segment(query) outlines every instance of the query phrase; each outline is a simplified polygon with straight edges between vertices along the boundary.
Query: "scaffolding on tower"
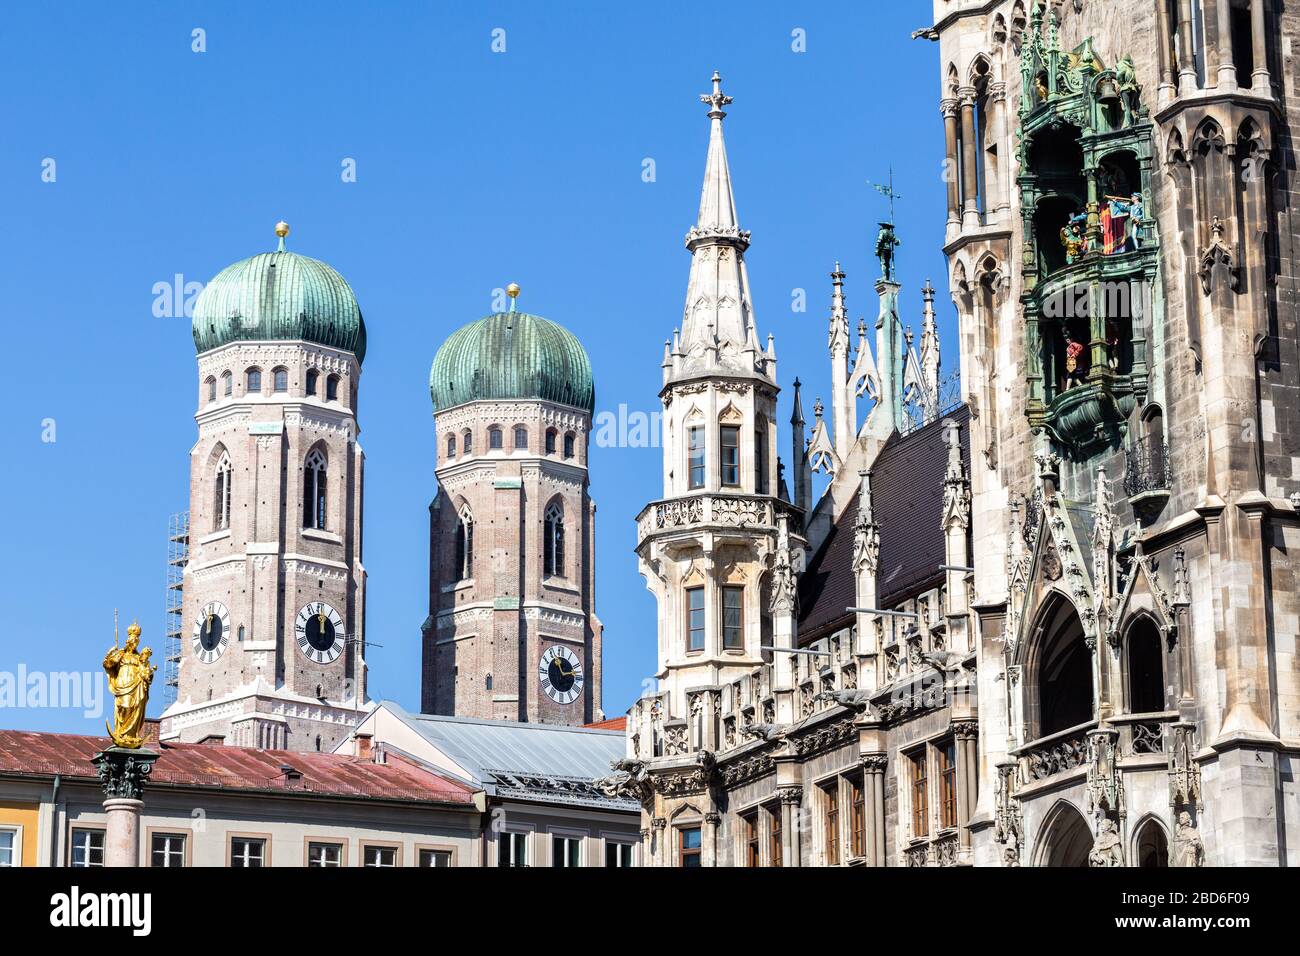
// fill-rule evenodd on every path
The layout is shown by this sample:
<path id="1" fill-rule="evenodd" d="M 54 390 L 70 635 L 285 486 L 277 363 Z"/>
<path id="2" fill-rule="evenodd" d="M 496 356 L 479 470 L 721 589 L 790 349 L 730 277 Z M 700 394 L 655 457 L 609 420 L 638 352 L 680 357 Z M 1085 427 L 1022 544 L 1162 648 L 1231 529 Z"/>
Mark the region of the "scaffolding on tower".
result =
<path id="1" fill-rule="evenodd" d="M 168 551 L 166 577 L 165 628 L 164 703 L 169 705 L 176 700 L 179 681 L 179 669 L 183 648 L 182 622 L 183 618 L 183 590 L 184 570 L 188 561 L 189 541 L 189 511 L 171 514 L 168 529 Z"/>

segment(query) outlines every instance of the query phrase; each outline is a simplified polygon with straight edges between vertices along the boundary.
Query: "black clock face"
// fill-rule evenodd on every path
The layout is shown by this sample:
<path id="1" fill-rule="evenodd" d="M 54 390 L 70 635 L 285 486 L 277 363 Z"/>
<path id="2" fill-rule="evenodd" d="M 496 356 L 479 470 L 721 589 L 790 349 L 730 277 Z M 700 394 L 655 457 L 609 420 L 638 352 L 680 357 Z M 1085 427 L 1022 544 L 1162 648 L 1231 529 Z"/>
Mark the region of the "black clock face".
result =
<path id="1" fill-rule="evenodd" d="M 576 674 L 571 665 L 562 657 L 557 656 L 550 661 L 548 667 L 548 674 L 552 688 L 562 694 L 567 693 L 573 686 L 577 678 Z"/>
<path id="2" fill-rule="evenodd" d="M 332 607 L 322 602 L 314 602 L 304 606 L 298 613 L 295 625 L 297 643 L 304 655 L 317 664 L 329 664 L 337 660 L 343 651 L 346 637 L 343 619 Z"/>
<path id="3" fill-rule="evenodd" d="M 333 624 L 325 614 L 312 614 L 306 623 L 306 635 L 308 643 L 318 651 L 327 651 L 331 649 L 335 641 L 335 629 Z"/>
<path id="4" fill-rule="evenodd" d="M 208 614 L 201 624 L 199 634 L 199 645 L 205 651 L 212 652 L 220 646 L 223 632 L 222 618 L 215 614 Z"/>

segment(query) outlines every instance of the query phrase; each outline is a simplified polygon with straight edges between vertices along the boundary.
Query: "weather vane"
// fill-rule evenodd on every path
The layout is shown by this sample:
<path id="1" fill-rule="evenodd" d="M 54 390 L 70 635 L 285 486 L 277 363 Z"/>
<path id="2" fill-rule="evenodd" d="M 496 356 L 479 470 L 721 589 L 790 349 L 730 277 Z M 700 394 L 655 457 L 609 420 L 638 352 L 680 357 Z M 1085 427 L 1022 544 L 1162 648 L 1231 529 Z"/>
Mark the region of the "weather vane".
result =
<path id="1" fill-rule="evenodd" d="M 889 222 L 892 226 L 894 222 L 894 201 L 903 197 L 894 190 L 892 167 L 891 165 L 889 172 L 889 181 L 888 185 L 884 185 L 868 180 L 868 184 L 879 193 L 887 198 L 889 202 Z"/>

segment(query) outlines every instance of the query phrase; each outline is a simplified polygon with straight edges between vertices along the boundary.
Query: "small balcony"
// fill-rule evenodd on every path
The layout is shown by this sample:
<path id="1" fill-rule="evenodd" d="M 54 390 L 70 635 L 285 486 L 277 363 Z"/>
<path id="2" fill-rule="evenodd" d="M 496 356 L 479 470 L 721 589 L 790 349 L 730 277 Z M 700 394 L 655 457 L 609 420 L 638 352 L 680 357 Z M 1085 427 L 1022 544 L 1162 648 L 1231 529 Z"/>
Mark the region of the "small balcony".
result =
<path id="1" fill-rule="evenodd" d="M 1088 753 L 1088 732 L 1096 728 L 1098 723 L 1094 720 L 1067 729 L 1031 742 L 1011 753 L 1021 760 L 1024 770 L 1024 779 L 1032 783 L 1075 770 L 1086 765 Z"/>
<path id="2" fill-rule="evenodd" d="M 789 502 L 770 496 L 716 493 L 700 493 L 692 495 L 652 502 L 637 517 L 637 547 L 653 536 L 678 536 L 689 538 L 702 531 L 726 532 L 735 529 L 776 531 L 778 516 L 787 515 L 790 534 L 802 533 L 802 513 Z"/>
<path id="3" fill-rule="evenodd" d="M 1124 479 L 1124 489 L 1135 514 L 1144 524 L 1150 522 L 1161 512 L 1170 495 L 1171 475 L 1168 443 L 1153 436 L 1133 442 L 1126 452 L 1126 467 Z"/>

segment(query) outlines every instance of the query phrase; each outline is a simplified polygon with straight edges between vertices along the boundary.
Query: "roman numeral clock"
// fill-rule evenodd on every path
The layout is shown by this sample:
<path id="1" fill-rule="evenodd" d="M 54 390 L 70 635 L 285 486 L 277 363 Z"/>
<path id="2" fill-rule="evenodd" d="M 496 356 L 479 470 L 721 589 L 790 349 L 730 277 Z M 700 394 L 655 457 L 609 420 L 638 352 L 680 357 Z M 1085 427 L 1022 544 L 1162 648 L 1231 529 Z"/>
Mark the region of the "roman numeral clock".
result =
<path id="1" fill-rule="evenodd" d="M 331 664 L 342 654 L 346 637 L 343 619 L 333 607 L 323 602 L 313 602 L 304 606 L 297 615 L 295 629 L 298 646 L 307 658 L 317 664 Z"/>
<path id="2" fill-rule="evenodd" d="M 222 656 L 230 641 L 230 615 L 226 606 L 218 601 L 212 601 L 203 606 L 196 618 L 192 635 L 192 649 L 196 657 L 204 664 L 212 664 Z"/>
<path id="3" fill-rule="evenodd" d="M 542 653 L 539 664 L 539 678 L 542 689 L 553 701 L 565 705 L 573 703 L 581 694 L 584 682 L 583 667 L 581 659 L 567 647 L 553 644 Z"/>

